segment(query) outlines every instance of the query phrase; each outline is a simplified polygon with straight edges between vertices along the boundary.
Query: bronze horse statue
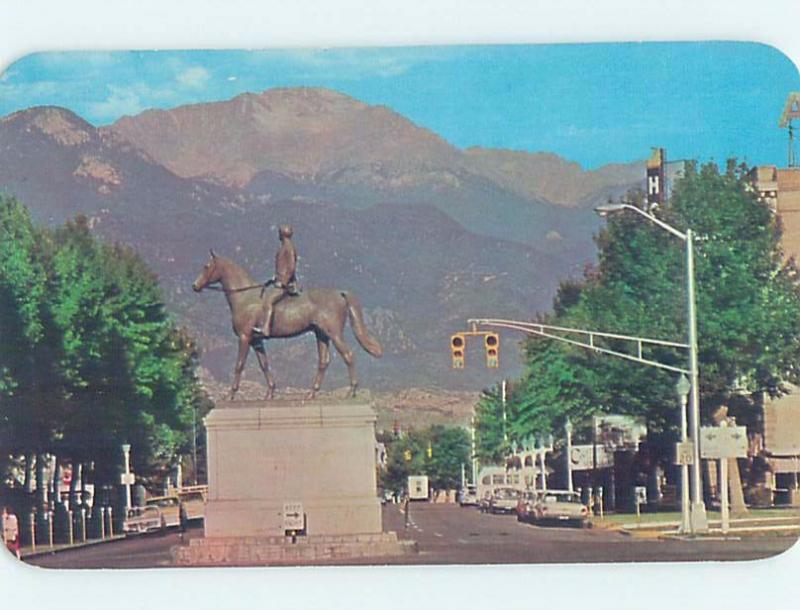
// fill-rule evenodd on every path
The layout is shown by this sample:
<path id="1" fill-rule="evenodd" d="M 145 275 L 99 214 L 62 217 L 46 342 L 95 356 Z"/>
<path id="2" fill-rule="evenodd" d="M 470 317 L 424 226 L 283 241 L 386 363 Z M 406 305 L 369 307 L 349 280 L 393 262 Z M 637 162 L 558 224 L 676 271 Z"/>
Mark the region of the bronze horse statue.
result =
<path id="1" fill-rule="evenodd" d="M 351 396 L 355 396 L 358 384 L 356 375 L 353 352 L 342 335 L 348 316 L 355 336 L 362 348 L 374 357 L 382 357 L 382 346 L 369 332 L 364 322 L 362 309 L 358 300 L 352 293 L 334 289 L 308 289 L 295 296 L 286 296 L 275 305 L 271 329 L 270 338 L 291 338 L 311 331 L 315 334 L 318 351 L 318 369 L 311 388 L 310 399 L 314 397 L 319 390 L 330 361 L 330 341 L 334 344 L 348 368 Z M 269 368 L 264 336 L 254 331 L 254 327 L 262 328 L 264 321 L 264 290 L 270 289 L 254 281 L 246 271 L 234 262 L 216 254 L 211 249 L 211 257 L 191 286 L 197 293 L 212 284 L 220 282 L 231 311 L 233 330 L 240 341 L 230 396 L 232 400 L 238 390 L 249 349 L 254 348 L 268 387 L 266 398 L 272 399 L 276 385 Z"/>

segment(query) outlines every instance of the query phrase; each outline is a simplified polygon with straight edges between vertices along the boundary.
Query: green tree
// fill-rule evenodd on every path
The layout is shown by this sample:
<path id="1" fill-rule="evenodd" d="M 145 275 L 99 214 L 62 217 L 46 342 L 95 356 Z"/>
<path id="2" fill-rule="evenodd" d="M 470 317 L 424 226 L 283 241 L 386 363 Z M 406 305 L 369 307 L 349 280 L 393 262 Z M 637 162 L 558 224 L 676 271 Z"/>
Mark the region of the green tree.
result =
<path id="1" fill-rule="evenodd" d="M 504 419 L 503 412 L 504 408 L 502 402 L 500 385 L 483 390 L 475 411 L 475 423 L 476 457 L 482 464 L 490 464 L 499 463 L 508 452 L 509 445 L 505 441 L 507 431 L 508 411 Z"/>
<path id="2" fill-rule="evenodd" d="M 83 216 L 54 231 L 35 227 L 25 207 L 12 198 L 1 196 L 0 201 L 0 409 L 0 440 L 5 455 L 25 454 L 27 472 L 35 455 L 51 454 L 76 465 L 93 463 L 96 482 L 115 481 L 122 441 L 131 443 L 134 466 L 143 475 L 161 475 L 191 444 L 192 423 L 196 408 L 200 417 L 208 410 L 208 401 L 195 376 L 197 350 L 191 338 L 179 329 L 166 311 L 157 278 L 130 248 L 105 243 L 93 237 Z"/>
<path id="3" fill-rule="evenodd" d="M 0 195 L 0 438 L 5 454 L 25 455 L 28 473 L 35 456 L 47 450 L 51 445 L 57 433 L 57 422 L 62 418 L 63 390 L 58 373 L 61 333 L 54 326 L 47 303 L 50 294 L 48 286 L 49 278 L 46 254 L 42 246 L 45 235 L 33 225 L 27 209 L 12 197 Z"/>
<path id="4" fill-rule="evenodd" d="M 400 494 L 406 489 L 408 475 L 428 475 L 430 486 L 434 489 L 454 489 L 460 485 L 462 464 L 469 465 L 470 455 L 470 442 L 467 432 L 462 428 L 434 425 L 422 430 L 412 430 L 401 437 L 383 437 L 387 450 L 387 464 L 381 475 L 381 484 L 384 489 Z"/>
<path id="5" fill-rule="evenodd" d="M 54 262 L 56 273 L 54 309 L 57 321 L 65 328 L 64 372 L 68 379 L 73 408 L 63 443 L 73 455 L 96 462 L 102 479 L 110 479 L 118 462 L 119 447 L 122 442 L 131 442 L 134 467 L 141 473 L 164 472 L 176 459 L 178 451 L 186 446 L 196 399 L 194 369 L 196 353 L 190 339 L 178 331 L 165 310 L 156 277 L 130 248 L 103 244 L 92 237 L 84 219 L 80 217 L 56 232 Z"/>
<path id="6" fill-rule="evenodd" d="M 467 432 L 464 428 L 435 425 L 427 429 L 427 437 L 429 452 L 426 448 L 426 457 L 425 472 L 429 477 L 429 482 L 432 488 L 440 490 L 456 489 L 461 485 L 462 464 L 466 469 L 470 463 L 470 440 Z"/>
<path id="7" fill-rule="evenodd" d="M 695 251 L 702 417 L 707 418 L 721 404 L 735 405 L 742 422 L 751 416 L 762 392 L 774 395 L 784 392 L 784 384 L 798 382 L 797 362 L 800 357 L 800 294 L 794 262 L 784 260 L 780 245 L 780 223 L 764 203 L 759 201 L 749 187 L 746 167 L 729 164 L 723 173 L 714 165 L 687 165 L 683 177 L 676 182 L 669 205 L 655 214 L 682 231 L 691 227 L 696 234 Z M 563 283 L 546 323 L 678 341 L 686 340 L 685 250 L 682 242 L 634 213 L 614 215 L 597 237 L 598 267 L 587 271 L 582 281 Z M 679 418 L 674 390 L 675 374 L 544 339 L 532 338 L 526 342 L 527 371 L 508 398 L 509 437 L 516 440 L 535 432 L 559 429 L 566 416 L 578 423 L 597 411 L 647 416 L 650 428 L 657 433 L 676 429 Z M 646 356 L 670 364 L 686 366 L 686 352 L 670 348 L 646 348 Z M 631 349 L 620 342 L 607 341 L 603 344 L 618 350 Z M 490 425 L 484 414 L 478 427 Z"/>

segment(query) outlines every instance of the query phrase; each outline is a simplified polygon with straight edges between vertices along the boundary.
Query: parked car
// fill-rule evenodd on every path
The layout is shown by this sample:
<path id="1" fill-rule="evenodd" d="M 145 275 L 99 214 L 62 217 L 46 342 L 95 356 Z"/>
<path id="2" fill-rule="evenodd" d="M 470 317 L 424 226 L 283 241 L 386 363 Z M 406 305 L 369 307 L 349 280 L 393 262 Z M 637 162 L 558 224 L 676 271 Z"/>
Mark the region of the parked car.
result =
<path id="1" fill-rule="evenodd" d="M 158 508 L 164 519 L 167 528 L 180 526 L 180 501 L 178 496 L 161 496 L 151 498 L 146 501 L 146 506 Z"/>
<path id="2" fill-rule="evenodd" d="M 468 485 L 459 491 L 458 501 L 460 506 L 477 506 L 479 503 L 479 499 L 477 493 L 477 487 L 474 485 Z"/>
<path id="3" fill-rule="evenodd" d="M 207 494 L 207 486 L 198 486 L 194 487 L 182 488 L 178 493 L 178 498 L 184 507 L 188 521 L 200 520 L 204 519 Z"/>
<path id="4" fill-rule="evenodd" d="M 126 535 L 141 534 L 157 531 L 163 532 L 166 528 L 166 523 L 164 517 L 158 507 L 154 506 L 146 506 L 144 507 L 134 507 L 128 509 L 125 520 L 123 522 L 123 531 Z"/>
<path id="5" fill-rule="evenodd" d="M 517 501 L 516 512 L 518 521 L 525 522 L 533 522 L 533 509 L 537 496 L 537 492 L 533 491 L 525 491 L 520 494 Z"/>
<path id="6" fill-rule="evenodd" d="M 582 503 L 578 493 L 564 490 L 551 490 L 537 493 L 533 506 L 533 515 L 535 523 L 548 521 L 569 522 L 583 526 L 589 521 L 589 508 Z"/>
<path id="7" fill-rule="evenodd" d="M 489 512 L 494 514 L 501 513 L 513 513 L 516 511 L 517 503 L 520 493 L 518 489 L 503 487 L 495 490 L 492 495 L 489 504 Z"/>

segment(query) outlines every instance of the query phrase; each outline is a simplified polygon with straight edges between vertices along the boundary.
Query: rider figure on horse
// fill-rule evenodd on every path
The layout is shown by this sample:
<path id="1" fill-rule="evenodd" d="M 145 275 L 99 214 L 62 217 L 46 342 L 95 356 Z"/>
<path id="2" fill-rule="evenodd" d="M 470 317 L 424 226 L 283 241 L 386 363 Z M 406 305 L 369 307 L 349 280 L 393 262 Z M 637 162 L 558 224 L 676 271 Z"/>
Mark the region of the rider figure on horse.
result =
<path id="1" fill-rule="evenodd" d="M 290 225 L 282 225 L 279 229 L 279 238 L 281 243 L 275 258 L 275 276 L 265 284 L 265 297 L 264 302 L 265 312 L 263 327 L 254 329 L 265 337 L 269 337 L 275 304 L 287 295 L 296 296 L 299 292 L 296 275 L 297 253 L 292 240 L 293 230 Z"/>

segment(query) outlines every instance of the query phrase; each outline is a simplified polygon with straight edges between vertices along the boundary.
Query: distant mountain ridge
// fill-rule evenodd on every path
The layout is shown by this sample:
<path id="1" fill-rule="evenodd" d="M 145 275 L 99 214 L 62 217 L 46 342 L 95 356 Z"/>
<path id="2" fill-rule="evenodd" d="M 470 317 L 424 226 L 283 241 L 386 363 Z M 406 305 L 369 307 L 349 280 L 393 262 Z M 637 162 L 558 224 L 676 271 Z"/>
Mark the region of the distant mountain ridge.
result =
<path id="1" fill-rule="evenodd" d="M 534 153 L 474 147 L 462 151 L 429 130 L 416 125 L 385 106 L 371 106 L 339 92 L 321 88 L 275 88 L 258 94 L 245 93 L 226 101 L 186 105 L 167 110 L 149 110 L 135 116 L 125 116 L 102 130 L 119 133 L 182 177 L 212 176 L 230 185 L 245 187 L 258 173 L 267 170 L 304 182 L 321 183 L 369 168 L 375 187 L 390 189 L 414 182 L 410 172 L 439 172 L 443 184 L 455 182 L 459 173 L 469 172 L 496 181 L 497 185 L 533 200 L 543 199 L 558 205 L 575 206 L 593 192 L 609 187 L 633 185 L 642 181 L 643 163 L 608 165 L 593 171 L 584 171 L 577 163 L 569 162 L 551 153 Z"/>
<path id="2" fill-rule="evenodd" d="M 100 132 L 113 133 L 129 141 L 181 177 L 205 177 L 270 201 L 283 198 L 332 203 L 349 208 L 364 208 L 379 204 L 434 205 L 471 231 L 496 238 L 522 242 L 544 250 L 584 258 L 591 256 L 594 249 L 590 236 L 600 223 L 589 207 L 643 183 L 641 166 L 609 166 L 590 173 L 555 156 L 483 149 L 459 150 L 434 133 L 383 106 L 371 106 L 336 91 L 314 88 L 268 89 L 260 94 L 247 93 L 225 101 L 186 105 L 168 110 L 149 110 L 132 117 L 123 117 Z"/>
<path id="3" fill-rule="evenodd" d="M 450 372 L 447 336 L 474 315 L 528 318 L 549 308 L 559 280 L 579 274 L 593 256 L 592 233 L 598 223 L 586 202 L 614 190 L 638 185 L 640 176 L 628 166 L 585 172 L 554 156 L 477 149 L 459 150 L 428 130 L 421 129 L 387 108 L 370 106 L 334 92 L 302 89 L 246 94 L 228 101 L 146 112 L 97 129 L 67 109 L 52 107 L 31 108 L 0 118 L 0 187 L 26 202 L 37 220 L 53 225 L 83 212 L 98 235 L 133 245 L 160 276 L 170 310 L 201 340 L 203 365 L 221 380 L 228 380 L 235 354 L 227 307 L 217 293 L 196 295 L 188 289 L 212 247 L 244 265 L 259 279 L 270 276 L 278 223 L 293 223 L 301 259 L 299 271 L 304 285 L 328 285 L 357 292 L 364 306 L 369 323 L 386 346 L 386 356 L 378 362 L 362 353 L 358 364 L 366 385 L 381 389 L 428 386 L 473 390 L 520 368 L 513 334 L 505 339 L 500 371 L 485 371 L 478 346 L 468 353 L 469 375 Z M 302 387 L 311 381 L 316 355 L 312 339 L 271 344 L 278 383 Z M 535 167 L 551 167 L 552 175 L 573 177 L 568 188 L 558 191 L 558 178 L 536 177 Z M 344 366 L 330 368 L 332 385 L 345 381 Z M 562 196 L 559 204 L 536 194 L 541 191 Z M 258 381 L 257 367 L 251 366 L 247 376 Z"/>

